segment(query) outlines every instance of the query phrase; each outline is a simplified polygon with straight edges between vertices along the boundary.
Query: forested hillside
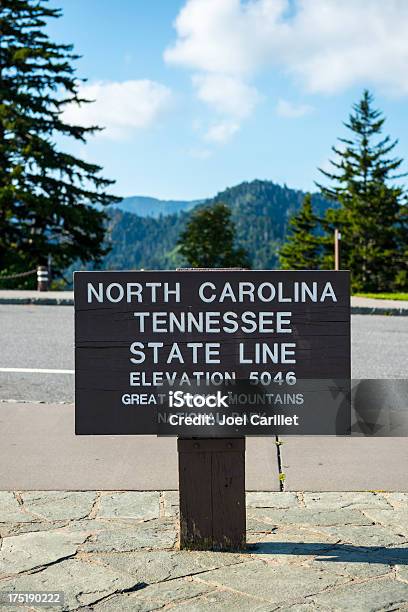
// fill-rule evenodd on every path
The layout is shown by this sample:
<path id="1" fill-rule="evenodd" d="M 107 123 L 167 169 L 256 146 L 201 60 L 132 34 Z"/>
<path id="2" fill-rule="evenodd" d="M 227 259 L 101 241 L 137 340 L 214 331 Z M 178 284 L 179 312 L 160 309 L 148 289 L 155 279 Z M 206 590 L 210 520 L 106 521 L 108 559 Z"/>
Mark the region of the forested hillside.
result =
<path id="1" fill-rule="evenodd" d="M 232 218 L 235 223 L 240 246 L 244 247 L 250 255 L 253 268 L 257 269 L 278 267 L 277 251 L 281 244 L 286 233 L 289 218 L 299 209 L 305 194 L 301 191 L 295 190 L 266 181 L 257 180 L 250 183 L 246 182 L 231 188 L 227 189 L 216 196 L 215 200 L 223 201 L 232 208 Z M 313 198 L 315 209 L 320 213 L 328 207 L 328 203 L 316 194 Z"/>
<path id="2" fill-rule="evenodd" d="M 211 200 L 206 200 L 205 205 L 217 201 L 225 202 L 232 208 L 232 216 L 237 228 L 237 242 L 247 250 L 250 256 L 253 268 L 274 268 L 278 266 L 277 251 L 285 236 L 288 220 L 293 213 L 297 211 L 304 197 L 304 192 L 280 186 L 268 181 L 246 182 L 219 193 Z M 136 268 L 155 269 L 173 268 L 184 264 L 177 252 L 176 245 L 179 234 L 188 217 L 189 212 L 183 212 L 155 217 L 144 217 L 123 211 L 118 207 L 109 212 L 108 241 L 112 251 L 106 256 L 102 267 L 109 269 L 132 269 Z M 316 210 L 320 213 L 329 205 L 320 195 L 314 195 L 313 200 Z"/>
<path id="3" fill-rule="evenodd" d="M 161 216 L 158 218 L 144 217 L 114 209 L 109 215 L 107 241 L 112 250 L 105 258 L 101 268 L 112 269 L 170 269 L 182 264 L 176 253 L 176 245 L 179 233 L 188 216 L 187 212 L 183 213 Z"/>

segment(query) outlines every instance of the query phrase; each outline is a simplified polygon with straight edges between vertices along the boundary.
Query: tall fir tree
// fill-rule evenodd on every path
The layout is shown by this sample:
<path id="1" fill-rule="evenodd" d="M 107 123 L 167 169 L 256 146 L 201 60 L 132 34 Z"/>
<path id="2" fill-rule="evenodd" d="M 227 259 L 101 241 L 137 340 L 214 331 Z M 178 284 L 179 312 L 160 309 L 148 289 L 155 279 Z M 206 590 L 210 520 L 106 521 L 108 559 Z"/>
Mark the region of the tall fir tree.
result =
<path id="1" fill-rule="evenodd" d="M 100 128 L 71 125 L 64 121 L 63 111 L 67 104 L 86 103 L 79 96 L 79 83 L 72 64 L 79 56 L 73 53 L 72 46 L 51 42 L 45 30 L 47 19 L 61 17 L 61 10 L 47 6 L 47 0 L 1 0 L 0 8 L 0 276 L 24 271 L 47 262 L 48 255 L 52 257 L 54 272 L 60 272 L 75 260 L 99 260 L 105 252 L 103 245 L 105 214 L 102 207 L 118 199 L 105 192 L 113 182 L 102 177 L 100 166 L 86 162 L 60 150 L 56 143 L 56 137 L 67 137 L 82 142 Z"/>
<path id="2" fill-rule="evenodd" d="M 235 227 L 231 219 L 231 211 L 225 204 L 218 202 L 211 206 L 199 208 L 193 212 L 187 226 L 181 234 L 178 241 L 179 251 L 191 267 L 198 268 L 227 268 L 236 267 L 249 268 L 250 266 L 247 254 L 244 249 L 235 246 Z"/>
<path id="3" fill-rule="evenodd" d="M 394 181 L 406 175 L 398 172 L 403 160 L 391 154 L 398 142 L 382 134 L 385 119 L 380 111 L 373 107 L 373 97 L 366 89 L 359 103 L 355 104 L 346 126 L 351 133 L 349 138 L 340 138 L 341 147 L 332 147 L 337 159 L 331 161 L 334 171 L 319 170 L 331 183 L 331 187 L 318 184 L 324 196 L 336 202 L 339 206 L 328 210 L 322 223 L 326 235 L 322 240 L 325 250 L 324 267 L 333 267 L 333 231 L 336 226 L 342 232 L 341 267 L 352 271 L 352 291 L 383 291 L 404 288 L 407 278 L 402 272 L 406 255 L 407 233 L 407 207 L 404 201 L 404 189 Z"/>
<path id="4" fill-rule="evenodd" d="M 299 212 L 290 219 L 287 240 L 279 252 L 279 257 L 282 269 L 314 270 L 319 269 L 321 261 L 321 240 L 317 234 L 318 223 L 319 219 L 313 212 L 312 199 L 310 194 L 306 194 Z"/>

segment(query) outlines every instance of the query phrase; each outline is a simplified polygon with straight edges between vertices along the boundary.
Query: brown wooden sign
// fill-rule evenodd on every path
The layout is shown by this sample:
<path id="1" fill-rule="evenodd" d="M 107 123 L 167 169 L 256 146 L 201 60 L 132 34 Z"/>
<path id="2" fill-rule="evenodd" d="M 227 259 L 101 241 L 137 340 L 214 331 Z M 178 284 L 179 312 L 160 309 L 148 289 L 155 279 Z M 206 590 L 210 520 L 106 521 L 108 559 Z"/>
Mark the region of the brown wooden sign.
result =
<path id="1" fill-rule="evenodd" d="M 78 272 L 74 274 L 75 304 L 76 434 L 153 434 L 219 437 L 289 434 L 348 434 L 350 414 L 349 397 L 350 367 L 350 312 L 349 273 L 325 271 L 208 271 Z"/>

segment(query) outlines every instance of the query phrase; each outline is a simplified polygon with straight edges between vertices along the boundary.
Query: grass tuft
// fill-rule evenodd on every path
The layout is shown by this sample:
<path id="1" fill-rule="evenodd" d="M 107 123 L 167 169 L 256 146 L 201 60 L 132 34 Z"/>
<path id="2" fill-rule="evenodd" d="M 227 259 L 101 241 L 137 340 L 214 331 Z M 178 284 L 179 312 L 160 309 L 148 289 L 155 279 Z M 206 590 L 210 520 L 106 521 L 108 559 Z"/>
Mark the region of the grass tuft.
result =
<path id="1" fill-rule="evenodd" d="M 363 297 L 377 299 L 388 299 L 393 300 L 408 301 L 408 293 L 400 292 L 402 293 L 389 293 L 386 292 L 382 293 L 357 293 L 352 297 Z"/>

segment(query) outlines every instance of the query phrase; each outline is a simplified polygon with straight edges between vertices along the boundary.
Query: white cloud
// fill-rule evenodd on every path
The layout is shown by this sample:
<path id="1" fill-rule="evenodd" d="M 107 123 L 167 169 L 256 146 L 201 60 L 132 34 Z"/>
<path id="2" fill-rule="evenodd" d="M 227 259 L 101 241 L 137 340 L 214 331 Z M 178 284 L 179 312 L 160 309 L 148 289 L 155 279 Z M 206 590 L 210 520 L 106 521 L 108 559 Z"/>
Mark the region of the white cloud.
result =
<path id="1" fill-rule="evenodd" d="M 283 99 L 279 99 L 276 107 L 276 111 L 279 116 L 286 118 L 298 118 L 309 114 L 313 111 L 313 107 L 309 105 L 303 104 L 295 104 L 287 100 Z"/>
<path id="2" fill-rule="evenodd" d="M 336 93 L 354 85 L 375 86 L 390 94 L 408 95 L 408 0 L 287 0 L 187 0 L 176 20 L 177 39 L 165 52 L 165 61 L 191 70 L 198 97 L 226 117 L 241 120 L 252 112 L 259 97 L 256 90 L 251 84 L 251 79 L 261 72 L 275 68 L 286 72 L 309 93 Z M 292 111 L 286 105 L 286 114 Z"/>
<path id="3" fill-rule="evenodd" d="M 122 82 L 105 82 L 101 81 L 82 85 L 79 92 L 80 97 L 96 101 L 91 103 L 79 105 L 71 104 L 64 111 L 64 121 L 85 126 L 98 125 L 105 128 L 98 136 L 113 140 L 124 140 L 131 136 L 134 130 L 148 127 L 154 123 L 161 113 L 168 108 L 171 100 L 171 92 L 165 85 L 149 80 L 131 80 Z"/>
<path id="4" fill-rule="evenodd" d="M 196 90 L 198 98 L 212 106 L 218 113 L 223 114 L 239 119 L 245 118 L 250 115 L 259 98 L 259 95 L 256 89 L 247 85 L 239 79 L 231 76 L 220 74 L 193 75 L 193 84 Z"/>
<path id="5" fill-rule="evenodd" d="M 247 85 L 239 79 L 235 77 L 221 74 L 200 74 L 193 76 L 193 83 L 198 99 L 206 103 L 216 111 L 222 118 L 208 128 L 204 135 L 206 141 L 218 144 L 222 144 L 228 141 L 240 129 L 240 122 L 251 114 L 260 97 L 255 88 Z"/>
<path id="6" fill-rule="evenodd" d="M 223 144 L 230 140 L 235 133 L 239 131 L 240 126 L 241 125 L 237 122 L 227 120 L 221 121 L 210 126 L 206 133 L 204 137 L 206 141 L 218 144 Z"/>
<path id="7" fill-rule="evenodd" d="M 245 77 L 253 72 L 256 65 L 255 59 L 241 42 L 250 34 L 252 22 L 260 18 L 259 9 L 255 2 L 247 5 L 241 10 L 239 0 L 189 0 L 178 15 L 175 25 L 179 37 L 174 45 L 166 50 L 164 56 L 167 62 L 193 69 L 192 81 L 198 99 L 209 105 L 219 116 L 217 122 L 208 129 L 204 136 L 205 140 L 217 143 L 223 143 L 239 130 L 241 121 L 251 114 L 259 100 L 260 96 L 256 88 L 247 82 Z"/>
<path id="8" fill-rule="evenodd" d="M 307 90 L 314 92 L 334 93 L 356 84 L 365 85 L 375 85 L 390 93 L 408 94 L 408 75 L 406 68 L 408 57 L 408 3 L 404 0 L 353 0 L 352 2 L 343 0 L 300 0 L 295 18 L 290 23 L 289 33 L 293 36 L 293 45 L 289 44 L 289 36 L 283 32 L 278 51 L 279 59 L 286 68 L 301 80 Z"/>
<path id="9" fill-rule="evenodd" d="M 188 0 L 176 19 L 175 26 L 178 36 L 176 43 L 165 51 L 165 61 L 203 72 L 218 72 L 226 74 L 241 75 L 252 73 L 262 59 L 263 51 L 270 34 L 270 25 L 274 25 L 287 5 L 286 0 L 253 0 L 249 2 L 240 2 L 240 0 Z M 262 36 L 262 41 L 257 37 Z"/>

